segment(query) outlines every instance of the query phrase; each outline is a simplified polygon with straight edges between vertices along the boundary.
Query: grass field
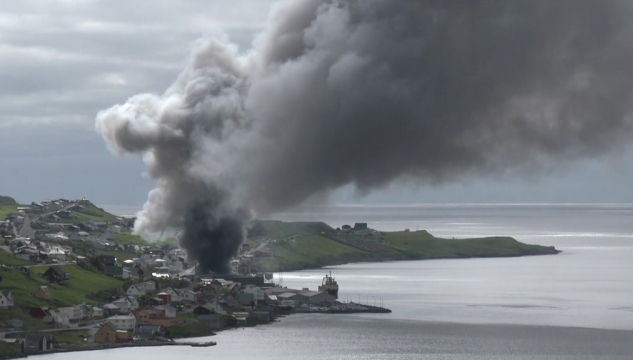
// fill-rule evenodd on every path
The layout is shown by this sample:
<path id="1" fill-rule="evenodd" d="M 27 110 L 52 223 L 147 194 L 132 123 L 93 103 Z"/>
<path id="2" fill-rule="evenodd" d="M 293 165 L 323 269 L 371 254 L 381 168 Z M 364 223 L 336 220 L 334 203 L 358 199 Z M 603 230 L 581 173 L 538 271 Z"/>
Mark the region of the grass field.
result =
<path id="1" fill-rule="evenodd" d="M 258 259 L 255 264 L 259 271 L 275 271 L 280 269 L 282 262 L 284 270 L 293 270 L 326 266 L 354 262 L 392 260 L 483 257 L 502 257 L 553 254 L 558 253 L 555 249 L 543 246 L 523 244 L 510 237 L 497 237 L 470 239 L 447 239 L 437 238 L 425 231 L 405 232 L 387 232 L 375 233 L 371 230 L 359 232 L 343 232 L 335 230 L 322 223 L 285 223 L 278 221 L 261 221 L 258 231 L 275 240 L 267 245 L 275 254 L 274 259 Z"/>
<path id="2" fill-rule="evenodd" d="M 126 245 L 131 244 L 135 244 L 141 246 L 145 246 L 149 244 L 148 242 L 141 237 L 137 235 L 135 235 L 128 231 L 121 231 L 120 233 L 116 233 L 114 237 L 114 241 L 120 244 Z"/>
<path id="3" fill-rule="evenodd" d="M 14 265 L 18 266 L 25 265 L 31 265 L 35 264 L 34 262 L 17 258 L 12 254 L 2 249 L 0 249 L 0 264 L 8 265 L 12 266 Z"/>
<path id="4" fill-rule="evenodd" d="M 116 216 L 107 212 L 104 210 L 89 202 L 80 203 L 84 209 L 80 211 L 76 208 L 71 208 L 71 213 L 70 222 L 100 221 L 111 221 L 116 218 Z"/>
<path id="5" fill-rule="evenodd" d="M 74 330 L 58 331 L 54 332 L 55 340 L 55 345 L 58 347 L 67 348 L 71 348 L 75 345 L 84 344 L 84 339 L 89 337 L 89 331 L 86 329 L 82 329 L 80 330 Z"/>
<path id="6" fill-rule="evenodd" d="M 274 271 L 280 268 L 282 258 L 284 269 L 296 269 L 320 267 L 322 264 L 360 261 L 372 257 L 369 252 L 354 248 L 324 237 L 319 235 L 298 235 L 295 240 L 279 241 L 268 245 L 274 252 L 276 258 L 270 259 L 264 259 L 260 260 L 263 271 Z"/>
<path id="7" fill-rule="evenodd" d="M 16 204 L 0 204 L 0 221 L 4 220 L 10 213 L 16 213 L 18 205 Z"/>
<path id="8" fill-rule="evenodd" d="M 31 267 L 31 273 L 29 277 L 16 270 L 10 270 L 4 269 L 0 271 L 3 276 L 3 282 L 1 288 L 12 292 L 16 305 L 20 307 L 29 308 L 35 306 L 50 306 L 55 307 L 72 305 L 87 302 L 95 305 L 96 301 L 86 296 L 96 292 L 122 286 L 123 282 L 119 280 L 98 273 L 85 270 L 75 265 L 64 265 L 59 267 L 64 271 L 69 274 L 70 279 L 60 284 L 50 284 L 40 276 L 48 269 L 48 266 L 43 266 Z M 31 293 L 37 289 L 41 285 L 45 285 L 49 287 L 50 291 L 50 300 L 37 299 L 31 296 Z"/>
<path id="9" fill-rule="evenodd" d="M 4 341 L 0 341 L 0 359 L 14 358 L 19 357 L 20 354 L 18 344 L 16 343 L 9 343 Z"/>
<path id="10" fill-rule="evenodd" d="M 191 323 L 183 324 L 176 325 L 169 327 L 169 334 L 171 338 L 199 337 L 211 335 L 213 334 L 212 330 L 203 324 L 196 321 Z"/>

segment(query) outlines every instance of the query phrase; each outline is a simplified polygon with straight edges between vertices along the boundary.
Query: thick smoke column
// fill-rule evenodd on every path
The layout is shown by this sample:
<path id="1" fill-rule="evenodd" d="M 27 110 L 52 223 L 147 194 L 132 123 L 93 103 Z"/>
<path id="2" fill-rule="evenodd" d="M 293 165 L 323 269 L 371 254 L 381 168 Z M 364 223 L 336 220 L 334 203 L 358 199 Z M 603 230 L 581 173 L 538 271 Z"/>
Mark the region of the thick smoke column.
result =
<path id="1" fill-rule="evenodd" d="M 97 114 L 97 128 L 115 153 L 144 153 L 149 175 L 158 181 L 136 223 L 136 232 L 144 233 L 184 225 L 180 244 L 208 270 L 226 271 L 229 258 L 235 254 L 253 213 L 283 210 L 350 183 L 362 191 L 378 188 L 396 179 L 411 178 L 423 183 L 450 181 L 462 176 L 495 173 L 512 167 L 596 156 L 625 143 L 632 134 L 633 47 L 632 6 L 628 1 L 561 0 L 491 1 L 296 0 L 276 5 L 266 30 L 258 37 L 251 52 L 241 57 L 230 43 L 212 38 L 196 42 L 189 63 L 177 80 L 162 96 L 143 94 Z"/>

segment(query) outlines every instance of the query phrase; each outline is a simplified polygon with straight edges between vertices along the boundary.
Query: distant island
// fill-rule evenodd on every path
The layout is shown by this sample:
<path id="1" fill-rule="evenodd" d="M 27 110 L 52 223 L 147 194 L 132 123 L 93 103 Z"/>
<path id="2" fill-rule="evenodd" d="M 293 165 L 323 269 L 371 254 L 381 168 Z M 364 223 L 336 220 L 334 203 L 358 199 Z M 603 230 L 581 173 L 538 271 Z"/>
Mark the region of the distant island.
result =
<path id="1" fill-rule="evenodd" d="M 552 247 L 523 244 L 509 237 L 496 237 L 458 240 L 437 238 L 425 231 L 383 232 L 371 229 L 364 222 L 335 228 L 321 222 L 254 221 L 248 230 L 248 237 L 231 263 L 235 274 L 198 274 L 196 264 L 189 260 L 174 238 L 165 238 L 151 243 L 133 233 L 134 219 L 120 217 L 105 211 L 86 199 L 58 199 L 22 204 L 7 196 L 0 196 L 0 330 L 5 335 L 0 344 L 0 358 L 13 358 L 31 354 L 108 348 L 122 346 L 154 346 L 177 345 L 168 339 L 204 336 L 228 327 L 245 326 L 267 323 L 285 312 L 319 312 L 336 313 L 389 311 L 352 303 L 342 304 L 318 291 L 282 289 L 272 284 L 272 272 L 279 270 L 289 271 L 355 262 L 476 257 L 505 257 L 554 254 L 560 252 Z"/>

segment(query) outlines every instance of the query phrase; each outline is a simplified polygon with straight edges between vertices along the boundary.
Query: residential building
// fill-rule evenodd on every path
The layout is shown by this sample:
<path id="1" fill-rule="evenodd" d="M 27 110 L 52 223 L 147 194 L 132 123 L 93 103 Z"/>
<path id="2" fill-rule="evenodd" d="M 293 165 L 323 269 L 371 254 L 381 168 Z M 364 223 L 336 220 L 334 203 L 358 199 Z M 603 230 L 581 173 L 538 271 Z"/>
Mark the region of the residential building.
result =
<path id="1" fill-rule="evenodd" d="M 63 315 L 67 316 L 70 321 L 80 320 L 84 317 L 84 313 L 82 307 L 80 306 L 73 306 L 69 307 L 64 307 L 57 309 L 58 312 Z"/>
<path id="2" fill-rule="evenodd" d="M 175 318 L 157 317 L 159 318 L 149 318 L 147 322 L 152 325 L 160 325 L 166 328 L 170 327 L 174 325 L 177 325 L 183 322 L 181 319 Z"/>
<path id="3" fill-rule="evenodd" d="M 112 255 L 97 255 L 96 257 L 96 261 L 104 267 L 112 267 L 116 265 L 116 257 Z"/>
<path id="4" fill-rule="evenodd" d="M 197 302 L 199 299 L 199 297 L 200 293 L 195 292 L 191 290 L 184 290 L 186 291 L 182 292 L 182 299 L 185 301 L 193 302 Z"/>
<path id="5" fill-rule="evenodd" d="M 107 318 L 107 322 L 111 323 L 116 330 L 129 330 L 134 328 L 136 324 L 136 318 L 131 314 L 126 315 L 120 315 L 114 316 Z"/>
<path id="6" fill-rule="evenodd" d="M 92 316 L 95 318 L 99 318 L 104 316 L 104 310 L 98 307 L 94 307 L 92 308 L 93 312 Z"/>
<path id="7" fill-rule="evenodd" d="M 147 340 L 153 340 L 157 337 L 164 336 L 165 332 L 164 327 L 160 325 L 156 325 L 140 324 L 135 327 L 133 334 L 133 336 Z"/>
<path id="8" fill-rule="evenodd" d="M 144 284 L 145 292 L 148 293 L 154 292 L 158 290 L 158 285 L 156 281 L 154 280 L 150 280 L 143 283 Z"/>
<path id="9" fill-rule="evenodd" d="M 52 266 L 47 269 L 47 271 L 41 276 L 46 279 L 51 283 L 60 283 L 63 281 L 68 279 L 68 277 L 66 273 L 58 266 Z"/>
<path id="10" fill-rule="evenodd" d="M 46 317 L 46 316 L 50 316 L 50 312 L 49 312 L 48 308 L 44 308 L 38 307 L 36 308 L 31 308 L 29 311 L 30 316 L 34 317 L 32 318 L 40 319 L 40 320 Z"/>
<path id="11" fill-rule="evenodd" d="M 94 335 L 94 342 L 99 343 L 112 343 L 116 342 L 116 328 L 109 322 L 105 322 Z"/>
<path id="12" fill-rule="evenodd" d="M 41 285 L 37 290 L 36 290 L 32 293 L 31 294 L 33 297 L 46 300 L 50 299 L 50 291 L 48 286 Z"/>
<path id="13" fill-rule="evenodd" d="M 129 287 L 126 291 L 127 295 L 132 296 L 144 296 L 146 293 L 145 287 L 145 283 L 137 283 L 139 284 L 134 284 Z"/>
<path id="14" fill-rule="evenodd" d="M 166 293 L 170 295 L 170 302 L 180 302 L 182 299 L 180 292 L 170 287 L 167 288 L 163 290 L 162 289 L 162 293 Z"/>
<path id="15" fill-rule="evenodd" d="M 8 290 L 1 290 L 0 293 L 0 309 L 7 309 L 10 307 L 14 306 L 14 300 L 12 295 L 10 291 Z"/>
<path id="16" fill-rule="evenodd" d="M 139 306 L 138 299 L 132 296 L 125 296 L 113 302 L 113 304 L 119 307 L 121 313 L 127 313 L 134 310 L 138 309 Z"/>
<path id="17" fill-rule="evenodd" d="M 125 278 L 124 271 L 123 267 L 119 266 L 111 266 L 107 267 L 104 267 L 103 270 L 104 275 L 112 277 L 116 277 Z"/>
<path id="18" fill-rule="evenodd" d="M 24 349 L 26 353 L 36 353 L 54 349 L 54 335 L 41 335 L 33 334 L 31 335 L 27 335 L 25 339 L 25 347 Z"/>
<path id="19" fill-rule="evenodd" d="M 162 300 L 163 302 L 163 304 L 170 304 L 171 302 L 171 295 L 165 292 L 159 292 L 156 297 Z"/>
<path id="20" fill-rule="evenodd" d="M 265 293 L 263 289 L 259 287 L 251 285 L 247 285 L 246 287 L 242 289 L 243 292 L 253 294 L 255 302 L 256 301 L 264 301 L 265 299 Z"/>
<path id="21" fill-rule="evenodd" d="M 176 316 L 176 309 L 173 307 L 169 305 L 162 305 L 156 307 L 155 310 L 159 310 L 163 311 L 163 316 L 169 318 L 175 318 Z"/>
<path id="22" fill-rule="evenodd" d="M 155 306 L 162 305 L 165 303 L 163 299 L 159 297 L 154 297 L 145 301 L 145 305 L 150 306 Z M 165 296 L 169 296 L 168 294 Z"/>
<path id="23" fill-rule="evenodd" d="M 130 312 L 131 311 L 129 302 L 126 299 L 122 298 L 111 303 L 114 305 L 119 309 L 118 313 L 122 314 L 126 314 Z"/>
<path id="24" fill-rule="evenodd" d="M 218 330 L 222 329 L 225 325 L 224 317 L 220 314 L 215 313 L 211 313 L 209 314 L 201 315 L 197 316 L 198 321 L 213 330 Z"/>

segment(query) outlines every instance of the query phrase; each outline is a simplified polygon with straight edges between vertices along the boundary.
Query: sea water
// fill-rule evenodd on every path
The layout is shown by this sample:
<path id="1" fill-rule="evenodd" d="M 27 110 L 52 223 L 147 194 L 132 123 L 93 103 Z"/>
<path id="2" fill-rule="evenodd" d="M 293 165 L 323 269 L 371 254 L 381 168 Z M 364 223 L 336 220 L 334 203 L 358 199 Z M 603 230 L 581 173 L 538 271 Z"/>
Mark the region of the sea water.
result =
<path id="1" fill-rule="evenodd" d="M 310 220 L 324 221 L 334 227 L 366 221 L 371 228 L 387 231 L 424 229 L 437 236 L 459 239 L 478 236 L 507 235 L 527 243 L 555 246 L 564 252 L 558 255 L 511 258 L 438 260 L 351 264 L 322 269 L 274 274 L 287 287 L 318 287 L 324 274 L 331 270 L 339 283 L 341 300 L 382 305 L 393 310 L 391 314 L 349 315 L 305 314 L 288 316 L 271 325 L 224 331 L 211 338 L 219 344 L 210 348 L 135 348 L 111 350 L 90 353 L 91 358 L 150 356 L 154 359 L 190 358 L 277 359 L 622 359 L 633 359 L 633 205 L 524 205 L 478 205 L 406 205 L 313 207 L 289 214 L 278 214 L 276 218 L 289 221 Z M 83 359 L 87 353 L 48 355 L 44 358 Z"/>

